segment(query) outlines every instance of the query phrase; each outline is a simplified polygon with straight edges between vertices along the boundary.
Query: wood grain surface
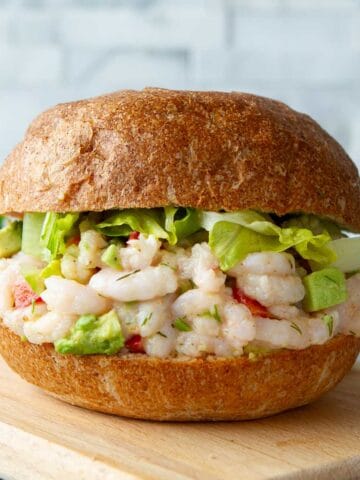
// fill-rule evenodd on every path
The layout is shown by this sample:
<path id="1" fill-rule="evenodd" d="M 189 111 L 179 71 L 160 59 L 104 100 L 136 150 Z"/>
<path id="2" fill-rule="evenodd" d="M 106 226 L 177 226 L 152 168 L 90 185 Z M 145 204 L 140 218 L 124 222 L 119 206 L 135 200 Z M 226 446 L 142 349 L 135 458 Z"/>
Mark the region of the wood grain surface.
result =
<path id="1" fill-rule="evenodd" d="M 0 478 L 7 480 L 41 480 L 64 479 L 68 480 L 163 479 L 179 480 L 192 479 L 224 480 L 231 479 L 261 480 L 280 479 L 352 480 L 360 478 L 360 370 L 355 368 L 335 390 L 312 405 L 270 418 L 243 423 L 178 424 L 146 422 L 119 418 L 91 412 L 64 404 L 44 394 L 21 380 L 0 361 Z"/>

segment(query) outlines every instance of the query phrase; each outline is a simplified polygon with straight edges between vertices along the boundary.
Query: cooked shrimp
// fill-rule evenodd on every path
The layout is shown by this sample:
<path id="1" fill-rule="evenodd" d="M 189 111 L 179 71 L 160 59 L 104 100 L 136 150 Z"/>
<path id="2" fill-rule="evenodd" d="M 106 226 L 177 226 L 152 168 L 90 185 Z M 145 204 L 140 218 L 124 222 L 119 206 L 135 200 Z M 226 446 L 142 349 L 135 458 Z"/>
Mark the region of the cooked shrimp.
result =
<path id="1" fill-rule="evenodd" d="M 96 315 L 101 314 L 111 309 L 111 304 L 110 300 L 103 298 L 90 286 L 83 285 L 75 281 L 66 279 L 56 276 L 52 276 L 45 280 L 46 290 L 40 295 L 48 306 L 49 310 L 60 312 L 66 314 L 77 314 L 79 315 L 91 313 Z"/>
<path id="2" fill-rule="evenodd" d="M 266 347 L 273 348 L 280 348 L 303 349 L 310 345 L 310 339 L 306 320 L 298 319 L 292 322 L 285 320 L 272 320 L 264 318 L 256 317 L 255 321 L 256 323 L 256 334 L 255 338 L 256 342 Z"/>
<path id="3" fill-rule="evenodd" d="M 348 294 L 348 298 L 345 302 L 330 309 L 328 313 L 332 314 L 335 310 L 339 315 L 341 332 L 348 334 L 355 334 L 360 336 L 360 272 L 346 280 L 346 285 Z"/>
<path id="4" fill-rule="evenodd" d="M 293 275 L 280 276 L 278 275 L 266 275 L 248 274 L 239 278 L 237 282 L 239 287 L 244 291 L 246 295 L 255 299 L 265 306 L 268 307 L 272 305 L 285 304 L 291 304 L 296 303 L 302 300 L 305 294 L 305 290 L 300 277 Z"/>
<path id="5" fill-rule="evenodd" d="M 176 349 L 178 353 L 184 355 L 192 357 L 197 357 L 201 356 L 206 353 L 213 353 L 214 349 L 214 337 L 207 335 L 200 335 L 194 332 L 181 332 L 177 338 L 176 345 Z"/>
<path id="6" fill-rule="evenodd" d="M 243 305 L 229 302 L 222 307 L 223 319 L 222 331 L 224 336 L 228 342 L 234 349 L 239 350 L 250 341 L 255 338 L 255 321 L 247 307 Z"/>
<path id="7" fill-rule="evenodd" d="M 190 257 L 186 257 L 180 261 L 181 268 L 184 278 L 192 279 L 197 287 L 207 292 L 217 292 L 224 286 L 226 275 L 220 271 L 218 261 L 211 251 L 209 246 L 206 242 L 199 244 L 195 244 L 192 248 Z"/>
<path id="8" fill-rule="evenodd" d="M 139 269 L 144 269 L 153 264 L 153 262 L 160 249 L 161 243 L 154 235 L 147 236 L 140 234 L 138 239 L 130 240 L 127 243 L 127 247 L 121 248 L 120 251 L 121 264 L 124 269 L 128 271 Z"/>
<path id="9" fill-rule="evenodd" d="M 79 251 L 78 262 L 84 267 L 89 268 L 93 268 L 101 266 L 101 259 L 102 249 L 105 248 L 107 244 L 102 235 L 98 232 L 94 230 L 87 230 L 81 233 L 81 239 L 79 245 Z"/>
<path id="10" fill-rule="evenodd" d="M 179 296 L 175 301 L 172 306 L 172 310 L 175 317 L 190 316 L 200 314 L 208 310 L 213 310 L 215 305 L 221 304 L 222 300 L 221 296 L 217 294 L 205 292 L 199 289 L 191 289 Z"/>
<path id="11" fill-rule="evenodd" d="M 23 308 L 12 309 L 7 311 L 3 313 L 3 320 L 4 324 L 8 327 L 15 333 L 20 336 L 24 336 L 24 327 L 25 323 L 32 320 L 36 320 L 40 316 L 46 314 L 47 308 L 45 304 L 41 303 L 37 303 L 32 306 L 30 306 Z"/>
<path id="12" fill-rule="evenodd" d="M 25 322 L 23 330 L 25 336 L 30 342 L 35 344 L 52 343 L 65 336 L 76 321 L 78 317 L 75 315 L 71 315 L 55 312 L 49 312 L 35 320 Z"/>
<path id="13" fill-rule="evenodd" d="M 251 253 L 242 261 L 240 262 L 227 273 L 232 276 L 236 276 L 250 273 L 260 275 L 293 275 L 295 272 L 295 260 L 293 256 L 287 253 L 267 252 Z"/>
<path id="14" fill-rule="evenodd" d="M 177 288 L 177 278 L 174 271 L 166 266 L 160 265 L 156 267 L 148 267 L 140 271 L 126 272 L 120 272 L 110 268 L 104 269 L 95 274 L 91 279 L 89 285 L 101 295 L 120 301 L 127 302 L 137 300 L 147 300 L 175 292 Z"/>
<path id="15" fill-rule="evenodd" d="M 230 271 L 230 275 L 236 276 L 238 286 L 244 291 L 246 295 L 255 299 L 265 306 L 292 304 L 298 302 L 303 299 L 305 292 L 301 279 L 296 272 L 294 258 L 290 255 L 286 253 L 263 252 L 248 255 L 244 261 L 240 263 Z"/>
<path id="16" fill-rule="evenodd" d="M 71 245 L 66 251 L 64 255 L 61 260 L 61 272 L 64 277 L 68 279 L 77 281 L 81 283 L 87 283 L 94 272 L 94 270 L 87 267 L 82 263 L 79 262 L 79 247 L 75 245 Z"/>
<path id="17" fill-rule="evenodd" d="M 167 295 L 169 296 L 159 298 L 145 302 L 138 302 L 138 308 L 137 319 L 140 333 L 142 337 L 148 337 L 158 332 L 171 318 L 170 301 L 174 299 L 172 295 Z"/>
<path id="18" fill-rule="evenodd" d="M 176 333 L 170 323 L 166 324 L 168 325 L 163 325 L 161 329 L 153 335 L 144 339 L 144 348 L 147 354 L 151 356 L 159 357 L 163 358 L 169 356 L 174 349 L 175 341 L 176 337 Z"/>
<path id="19" fill-rule="evenodd" d="M 9 267 L 4 270 L 0 272 L 0 316 L 6 311 L 12 308 L 14 304 L 13 287 L 15 283 L 19 276 L 13 268 Z"/>

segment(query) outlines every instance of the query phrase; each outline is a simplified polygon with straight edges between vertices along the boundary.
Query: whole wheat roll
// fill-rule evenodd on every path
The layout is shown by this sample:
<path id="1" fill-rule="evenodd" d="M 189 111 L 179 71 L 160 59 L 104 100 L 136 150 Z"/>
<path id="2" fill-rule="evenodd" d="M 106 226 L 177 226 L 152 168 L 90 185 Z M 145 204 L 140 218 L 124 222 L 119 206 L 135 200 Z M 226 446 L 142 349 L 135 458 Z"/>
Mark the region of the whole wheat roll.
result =
<path id="1" fill-rule="evenodd" d="M 137 418 L 167 421 L 240 420 L 263 417 L 306 404 L 314 400 L 335 386 L 352 366 L 360 349 L 360 338 L 340 335 L 322 345 L 312 346 L 303 350 L 282 350 L 251 361 L 247 357 L 227 358 L 208 357 L 203 359 L 175 358 L 162 359 L 133 354 L 127 356 L 115 355 L 92 355 L 78 356 L 57 354 L 51 344 L 36 345 L 25 341 L 0 324 L 0 352 L 11 368 L 27 381 L 40 387 L 54 396 L 69 403 L 102 412 Z"/>
<path id="2" fill-rule="evenodd" d="M 211 210 L 238 210 L 250 208 L 281 215 L 291 212 L 305 212 L 327 216 L 355 231 L 360 231 L 360 183 L 357 169 L 340 145 L 308 116 L 297 112 L 280 102 L 245 93 L 197 92 L 147 88 L 141 91 L 124 90 L 90 99 L 59 105 L 41 114 L 30 126 L 23 141 L 10 153 L 0 170 L 0 212 L 51 211 L 99 211 L 116 208 L 151 207 L 170 205 L 188 206 Z"/>

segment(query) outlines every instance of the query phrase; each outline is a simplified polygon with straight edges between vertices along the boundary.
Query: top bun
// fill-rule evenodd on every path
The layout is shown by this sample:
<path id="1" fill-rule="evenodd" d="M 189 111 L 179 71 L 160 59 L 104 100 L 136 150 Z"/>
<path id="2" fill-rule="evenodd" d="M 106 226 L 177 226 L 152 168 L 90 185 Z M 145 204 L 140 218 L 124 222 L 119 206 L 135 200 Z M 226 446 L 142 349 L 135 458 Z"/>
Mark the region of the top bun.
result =
<path id="1" fill-rule="evenodd" d="M 357 168 L 339 144 L 308 116 L 297 112 L 278 101 L 243 93 L 195 92 L 147 88 L 141 91 L 125 90 L 87 100 L 61 104 L 41 114 L 30 126 L 23 141 L 9 155 L 0 170 L 0 213 L 21 213 L 27 211 L 97 211 L 120 208 L 153 207 L 171 205 L 188 206 L 215 211 L 226 210 L 253 209 L 282 215 L 292 212 L 312 213 L 328 217 L 355 231 L 360 231 L 360 182 Z"/>

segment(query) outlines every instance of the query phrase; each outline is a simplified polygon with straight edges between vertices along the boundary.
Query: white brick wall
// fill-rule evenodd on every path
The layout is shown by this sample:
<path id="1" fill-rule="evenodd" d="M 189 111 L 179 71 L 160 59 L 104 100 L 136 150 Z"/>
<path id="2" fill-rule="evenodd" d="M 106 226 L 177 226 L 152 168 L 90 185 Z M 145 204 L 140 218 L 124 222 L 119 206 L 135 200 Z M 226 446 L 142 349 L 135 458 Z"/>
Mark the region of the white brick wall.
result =
<path id="1" fill-rule="evenodd" d="M 117 89 L 150 85 L 174 88 L 212 89 L 248 91 L 281 99 L 296 108 L 309 113 L 343 144 L 360 166 L 360 0 L 0 0 L 0 159 L 4 157 L 19 139 L 31 118 L 45 108 L 57 102 L 79 98 Z"/>

